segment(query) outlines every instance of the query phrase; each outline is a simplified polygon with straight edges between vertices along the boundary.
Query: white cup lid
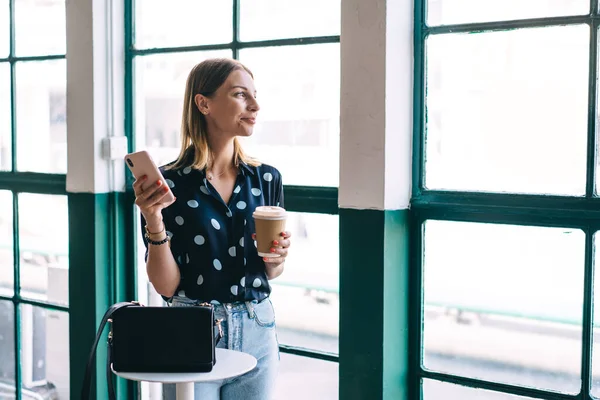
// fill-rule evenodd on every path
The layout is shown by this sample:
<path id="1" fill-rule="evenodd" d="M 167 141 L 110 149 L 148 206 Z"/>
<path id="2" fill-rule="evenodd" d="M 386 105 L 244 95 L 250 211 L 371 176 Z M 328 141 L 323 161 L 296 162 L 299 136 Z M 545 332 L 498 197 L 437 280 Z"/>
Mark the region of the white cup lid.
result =
<path id="1" fill-rule="evenodd" d="M 283 219 L 287 218 L 287 213 L 285 209 L 281 207 L 271 206 L 258 206 L 253 213 L 253 217 L 255 218 L 268 219 L 272 219 L 276 220 Z"/>

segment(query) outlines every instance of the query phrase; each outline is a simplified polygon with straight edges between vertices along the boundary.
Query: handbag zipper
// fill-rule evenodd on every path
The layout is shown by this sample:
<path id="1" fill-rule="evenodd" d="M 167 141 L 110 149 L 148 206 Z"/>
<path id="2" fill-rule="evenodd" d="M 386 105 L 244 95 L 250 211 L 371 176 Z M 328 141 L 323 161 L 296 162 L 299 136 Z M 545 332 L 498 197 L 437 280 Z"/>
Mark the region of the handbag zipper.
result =
<path id="1" fill-rule="evenodd" d="M 222 325 L 223 319 L 215 319 L 215 325 L 217 326 L 220 338 L 223 338 L 224 336 Z M 214 309 L 214 308 L 213 304 L 206 302 L 205 302 L 197 304 L 200 306 L 210 307 L 210 308 Z"/>

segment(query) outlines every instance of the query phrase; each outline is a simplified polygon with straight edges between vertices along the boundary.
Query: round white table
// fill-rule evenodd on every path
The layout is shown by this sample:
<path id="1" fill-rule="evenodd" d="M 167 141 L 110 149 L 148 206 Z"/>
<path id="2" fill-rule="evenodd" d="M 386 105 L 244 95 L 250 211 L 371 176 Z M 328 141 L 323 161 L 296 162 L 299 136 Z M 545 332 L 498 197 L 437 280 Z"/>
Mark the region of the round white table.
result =
<path id="1" fill-rule="evenodd" d="M 256 358 L 249 354 L 231 350 L 216 348 L 216 363 L 211 372 L 199 373 L 148 373 L 122 372 L 112 371 L 118 376 L 129 380 L 166 383 L 176 383 L 176 400 L 194 400 L 194 383 L 199 382 L 210 383 L 239 376 L 249 372 L 256 367 L 257 362 Z"/>

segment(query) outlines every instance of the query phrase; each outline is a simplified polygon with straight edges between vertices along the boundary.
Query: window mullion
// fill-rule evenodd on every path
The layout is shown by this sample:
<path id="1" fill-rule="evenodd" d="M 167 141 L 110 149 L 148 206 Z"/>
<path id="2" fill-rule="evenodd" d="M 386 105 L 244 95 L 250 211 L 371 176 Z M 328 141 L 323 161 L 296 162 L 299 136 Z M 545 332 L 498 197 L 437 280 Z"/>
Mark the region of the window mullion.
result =
<path id="1" fill-rule="evenodd" d="M 19 210 L 18 197 L 17 193 L 13 192 L 12 204 L 13 212 L 13 240 L 14 290 L 13 294 L 14 328 L 15 370 L 15 400 L 21 400 L 21 325 L 20 309 L 21 305 L 18 300 L 20 297 L 20 255 L 19 230 Z"/>
<path id="2" fill-rule="evenodd" d="M 240 0 L 233 0 L 233 21 L 232 50 L 233 58 L 237 60 L 239 59 L 239 42 L 240 14 Z"/>
<path id="3" fill-rule="evenodd" d="M 416 0 L 414 8 L 414 30 L 414 65 L 413 72 L 414 76 L 413 83 L 413 148 L 412 172 L 413 178 L 412 186 L 413 188 L 413 196 L 419 196 L 424 186 L 424 138 L 425 134 L 423 129 L 425 116 L 423 110 L 425 110 L 425 39 L 423 35 L 425 26 L 425 0 L 421 1 Z"/>
<path id="4" fill-rule="evenodd" d="M 587 149 L 586 176 L 586 197 L 593 197 L 595 192 L 596 170 L 596 130 L 597 112 L 596 108 L 597 104 L 597 59 L 598 37 L 598 21 L 594 18 L 590 23 L 590 42 L 589 65 L 588 107 L 588 126 Z"/>
<path id="5" fill-rule="evenodd" d="M 583 398 L 586 399 L 590 398 L 590 391 L 592 387 L 592 381 L 591 377 L 592 371 L 592 362 L 593 322 L 593 311 L 594 267 L 594 231 L 590 229 L 586 229 L 585 250 L 584 290 L 583 305 L 582 328 L 581 374 Z"/>
<path id="6" fill-rule="evenodd" d="M 13 61 L 11 60 L 10 65 L 10 96 L 11 130 L 11 170 L 15 172 L 17 168 L 16 127 L 16 82 L 15 65 Z M 9 55 L 9 60 L 15 56 L 15 0 L 9 0 L 9 22 L 10 26 Z"/>
<path id="7" fill-rule="evenodd" d="M 476 32 L 486 32 L 503 31 L 517 29 L 572 25 L 577 25 L 590 23 L 590 20 L 597 19 L 599 16 L 579 15 L 571 16 L 545 17 L 526 19 L 519 19 L 507 21 L 506 20 L 486 22 L 474 22 L 455 24 L 442 25 L 427 27 L 424 22 L 423 25 L 427 34 L 469 33 Z"/>

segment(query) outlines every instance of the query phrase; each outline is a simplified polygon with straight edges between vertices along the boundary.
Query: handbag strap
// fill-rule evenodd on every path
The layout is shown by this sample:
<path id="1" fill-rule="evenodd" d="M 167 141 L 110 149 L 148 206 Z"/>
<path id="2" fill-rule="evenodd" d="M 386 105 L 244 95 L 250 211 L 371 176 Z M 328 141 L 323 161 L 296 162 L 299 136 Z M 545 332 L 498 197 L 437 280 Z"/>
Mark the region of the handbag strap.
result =
<path id="1" fill-rule="evenodd" d="M 138 304 L 130 302 L 121 302 L 113 305 L 106 311 L 99 326 L 96 336 L 89 355 L 84 376 L 81 395 L 81 400 L 88 400 L 90 395 L 91 377 L 96 353 L 96 350 L 100 340 L 105 326 L 108 321 L 116 311 L 122 308 L 132 306 L 138 306 Z M 111 367 L 110 368 L 111 363 L 110 344 L 107 356 L 107 378 L 109 393 L 109 399 L 114 400 L 115 398 Z"/>

